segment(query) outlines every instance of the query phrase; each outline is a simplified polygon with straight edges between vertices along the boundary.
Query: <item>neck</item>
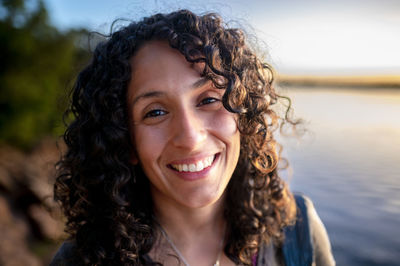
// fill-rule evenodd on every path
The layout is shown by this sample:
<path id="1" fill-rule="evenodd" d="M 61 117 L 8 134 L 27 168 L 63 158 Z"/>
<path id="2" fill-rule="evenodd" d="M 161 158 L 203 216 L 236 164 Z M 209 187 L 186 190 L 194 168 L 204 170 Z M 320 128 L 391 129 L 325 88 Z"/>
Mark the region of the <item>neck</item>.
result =
<path id="1" fill-rule="evenodd" d="M 222 196 L 218 201 L 210 205 L 199 208 L 190 208 L 176 204 L 167 200 L 163 200 L 161 204 L 154 198 L 154 212 L 158 222 L 168 233 L 172 239 L 178 238 L 179 239 L 189 239 L 195 236 L 197 240 L 199 237 L 199 233 L 206 233 L 208 232 L 214 235 L 220 236 L 220 233 L 225 225 L 225 221 L 223 213 L 224 211 L 224 197 Z"/>
<path id="2" fill-rule="evenodd" d="M 157 221 L 164 230 L 174 245 L 188 262 L 192 266 L 197 264 L 198 262 L 203 261 L 202 265 L 214 265 L 215 262 L 223 247 L 222 245 L 225 234 L 226 223 L 223 215 L 224 199 L 223 195 L 217 202 L 200 208 L 189 208 L 164 199 L 153 199 L 154 203 L 154 211 Z M 164 238 L 162 234 L 159 234 L 159 239 L 162 244 L 159 248 L 171 245 Z M 154 252 L 162 252 L 162 249 Z"/>

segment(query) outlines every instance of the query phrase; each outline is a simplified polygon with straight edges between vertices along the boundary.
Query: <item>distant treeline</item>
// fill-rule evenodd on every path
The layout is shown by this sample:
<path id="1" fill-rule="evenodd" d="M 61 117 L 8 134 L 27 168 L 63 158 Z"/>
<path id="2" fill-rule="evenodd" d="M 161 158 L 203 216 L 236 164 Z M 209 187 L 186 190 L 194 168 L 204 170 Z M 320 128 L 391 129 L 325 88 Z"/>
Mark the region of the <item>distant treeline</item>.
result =
<path id="1" fill-rule="evenodd" d="M 296 86 L 317 87 L 358 88 L 400 88 L 400 75 L 376 75 L 354 76 L 322 76 L 282 75 L 278 75 L 277 81 L 280 85 L 287 86 Z"/>
<path id="2" fill-rule="evenodd" d="M 50 24 L 47 10 L 41 0 L 30 1 L 29 9 L 24 0 L 0 0 L 0 100 L 0 144 L 4 143 L 21 148 L 28 149 L 45 136 L 60 136 L 64 129 L 62 121 L 62 115 L 67 103 L 67 97 L 68 91 L 77 73 L 87 62 L 89 58 L 89 51 L 77 45 L 82 38 L 87 38 L 88 32 L 83 29 L 70 30 L 62 32 Z"/>

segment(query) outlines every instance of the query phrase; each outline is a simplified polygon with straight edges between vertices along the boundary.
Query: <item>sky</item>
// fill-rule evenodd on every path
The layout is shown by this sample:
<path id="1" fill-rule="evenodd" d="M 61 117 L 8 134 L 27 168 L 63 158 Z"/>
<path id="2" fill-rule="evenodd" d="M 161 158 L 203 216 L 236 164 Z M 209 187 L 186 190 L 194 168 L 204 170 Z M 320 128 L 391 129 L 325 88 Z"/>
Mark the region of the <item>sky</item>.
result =
<path id="1" fill-rule="evenodd" d="M 198 13 L 211 11 L 220 13 L 226 21 L 230 21 L 231 25 L 244 27 L 249 36 L 257 36 L 258 46 L 267 53 L 266 60 L 274 66 L 279 73 L 306 75 L 313 74 L 328 75 L 343 75 L 400 74 L 400 0 L 319 0 L 253 0 L 241 1 L 237 0 L 217 1 L 203 0 L 199 1 L 131 0 L 44 0 L 49 12 L 51 21 L 62 30 L 74 27 L 85 27 L 92 30 L 108 33 L 112 22 L 118 18 L 136 20 L 157 12 L 168 12 L 181 8 L 186 8 Z"/>

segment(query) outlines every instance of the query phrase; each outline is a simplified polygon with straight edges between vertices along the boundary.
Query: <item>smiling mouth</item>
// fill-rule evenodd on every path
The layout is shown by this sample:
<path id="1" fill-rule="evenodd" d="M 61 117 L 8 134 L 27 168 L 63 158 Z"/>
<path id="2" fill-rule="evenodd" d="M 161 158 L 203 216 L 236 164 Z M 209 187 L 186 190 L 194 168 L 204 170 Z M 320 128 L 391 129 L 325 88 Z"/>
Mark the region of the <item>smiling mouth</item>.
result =
<path id="1" fill-rule="evenodd" d="M 211 166 L 218 154 L 213 154 L 215 155 L 210 156 L 196 162 L 197 163 L 185 164 L 173 164 L 167 165 L 172 169 L 179 172 L 199 172 Z"/>

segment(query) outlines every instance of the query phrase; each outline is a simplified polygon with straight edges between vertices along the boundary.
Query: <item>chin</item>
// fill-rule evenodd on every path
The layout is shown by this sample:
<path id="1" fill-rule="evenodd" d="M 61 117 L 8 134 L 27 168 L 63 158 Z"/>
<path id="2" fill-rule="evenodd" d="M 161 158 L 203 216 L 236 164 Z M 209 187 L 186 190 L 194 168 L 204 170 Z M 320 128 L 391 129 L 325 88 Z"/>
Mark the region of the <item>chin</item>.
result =
<path id="1" fill-rule="evenodd" d="M 195 209 L 202 208 L 213 205 L 214 204 L 220 201 L 223 197 L 224 193 L 221 193 L 217 191 L 216 192 L 204 194 L 202 195 L 196 195 L 196 193 L 191 193 L 191 195 L 187 197 L 186 197 L 182 200 L 181 204 L 185 205 L 186 207 Z"/>

